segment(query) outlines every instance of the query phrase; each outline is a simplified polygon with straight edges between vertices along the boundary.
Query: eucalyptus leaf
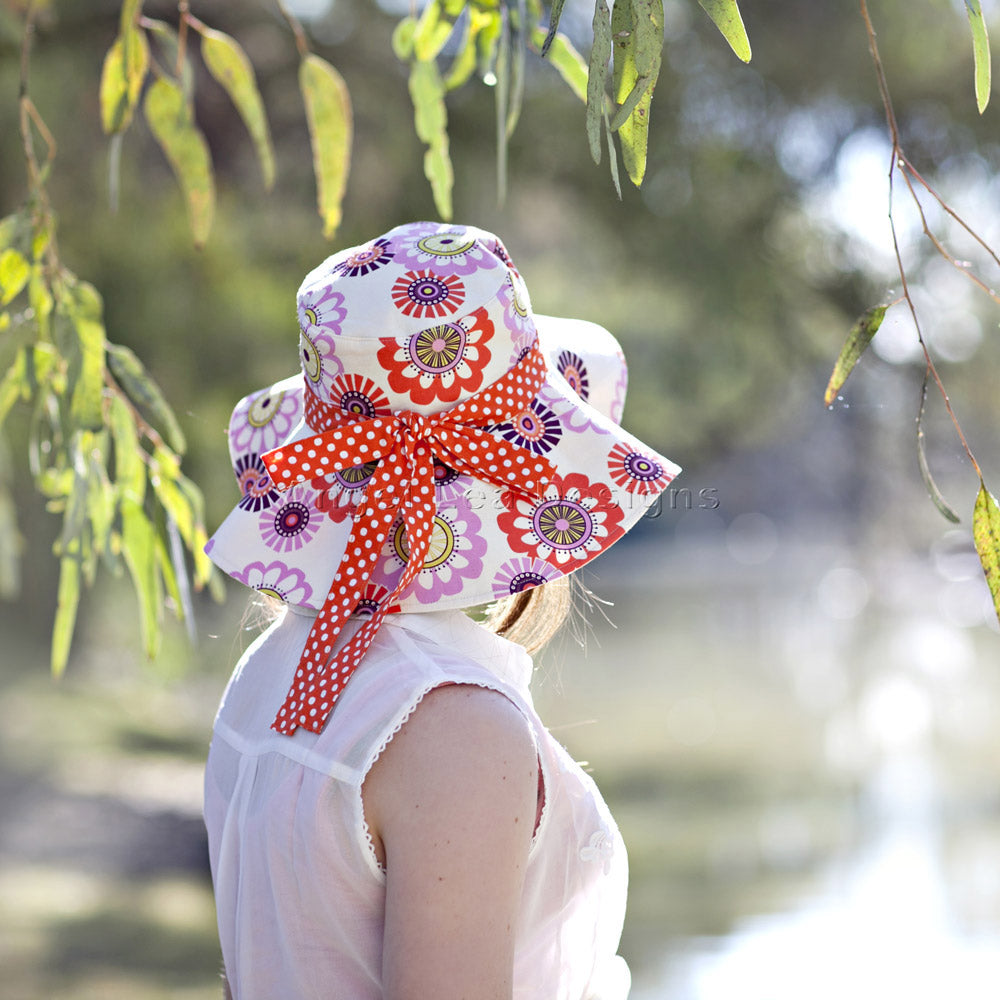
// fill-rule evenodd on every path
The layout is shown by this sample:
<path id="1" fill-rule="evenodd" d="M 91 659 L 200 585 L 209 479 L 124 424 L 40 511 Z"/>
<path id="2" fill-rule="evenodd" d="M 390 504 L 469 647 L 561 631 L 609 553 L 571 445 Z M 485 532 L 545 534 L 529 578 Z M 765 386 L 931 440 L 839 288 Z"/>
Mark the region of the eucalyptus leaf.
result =
<path id="1" fill-rule="evenodd" d="M 975 544 L 993 601 L 995 612 L 1000 620 L 1000 509 L 995 498 L 987 489 L 984 482 L 980 479 L 980 487 L 975 501 L 973 517 L 973 534 Z"/>
<path id="2" fill-rule="evenodd" d="M 558 27 L 565 1 L 566 0 L 553 0 L 551 8 L 548 31 L 544 36 L 541 46 L 541 57 L 546 57 L 558 34 Z"/>
<path id="3" fill-rule="evenodd" d="M 577 97 L 584 103 L 587 99 L 588 68 L 587 63 L 565 35 L 557 33 L 549 44 L 547 55 L 548 60 Z M 543 29 L 535 27 L 531 37 L 536 46 L 544 36 Z"/>
<path id="4" fill-rule="evenodd" d="M 987 29 L 979 0 L 964 0 L 973 38 L 975 92 L 978 110 L 980 114 L 984 112 L 989 102 L 991 87 L 991 57 Z"/>
<path id="5" fill-rule="evenodd" d="M 442 10 L 439 0 L 429 0 L 417 21 L 413 37 L 413 54 L 418 61 L 427 61 L 437 57 L 454 27 L 448 20 L 442 17 Z"/>
<path id="6" fill-rule="evenodd" d="M 146 414 L 156 427 L 163 433 L 171 447 L 178 453 L 183 453 L 186 449 L 185 437 L 174 413 L 160 388 L 137 356 L 128 347 L 108 343 L 107 348 L 108 366 L 118 383 L 137 407 Z"/>
<path id="7" fill-rule="evenodd" d="M 751 48 L 744 24 L 736 0 L 699 0 L 700 5 L 708 14 L 738 57 L 745 62 L 749 62 L 751 58 Z"/>
<path id="8" fill-rule="evenodd" d="M 299 82 L 305 106 L 313 157 L 313 163 L 317 186 L 317 202 L 325 237 L 331 239 L 339 225 L 342 212 L 341 206 L 347 183 L 353 132 L 353 115 L 348 90 L 339 72 L 330 63 L 310 52 L 300 61 Z"/>
<path id="9" fill-rule="evenodd" d="M 131 499 L 123 499 L 121 506 L 122 538 L 122 554 L 130 574 L 139 604 L 141 629 L 147 657 L 154 658 L 159 647 L 162 600 L 162 587 L 156 552 L 156 533 L 142 506 Z"/>
<path id="10" fill-rule="evenodd" d="M 60 561 L 60 569 L 56 610 L 53 627 L 50 662 L 52 675 L 60 678 L 65 671 L 76 620 L 80 593 L 80 561 L 72 556 L 64 556 Z"/>
<path id="11" fill-rule="evenodd" d="M 917 452 L 918 464 L 924 484 L 932 501 L 942 516 L 952 523 L 957 523 L 961 520 L 958 515 L 945 499 L 931 473 L 926 454 L 925 435 L 923 427 L 929 384 L 929 368 L 925 373 L 921 393 L 921 401 L 916 421 L 917 433 Z"/>
<path id="12" fill-rule="evenodd" d="M 8 248 L 0 252 L 0 305 L 7 305 L 20 293 L 27 284 L 31 274 L 31 266 L 24 256 L 17 250 L 12 248 Z"/>
<path id="13" fill-rule="evenodd" d="M 452 209 L 451 194 L 454 178 L 450 157 L 447 130 L 447 113 L 444 100 L 444 86 L 435 62 L 424 62 L 412 63 L 409 81 L 409 89 L 414 108 L 415 129 L 419 138 L 428 146 L 424 159 L 425 174 L 431 185 L 436 207 L 440 217 L 446 220 L 451 219 Z"/>
<path id="14" fill-rule="evenodd" d="M 824 402 L 826 406 L 832 405 L 838 393 L 881 325 L 888 307 L 883 304 L 868 309 L 856 322 L 849 333 L 834 367 L 824 394 Z"/>
<path id="15" fill-rule="evenodd" d="M 588 76 L 586 126 L 591 155 L 595 163 L 601 163 L 601 129 L 606 120 L 606 85 L 608 64 L 611 56 L 612 44 L 611 14 L 607 0 L 596 0 L 593 19 L 593 44 L 590 57 Z"/>
<path id="16" fill-rule="evenodd" d="M 81 289 L 75 289 L 70 304 L 72 323 L 78 337 L 80 365 L 72 391 L 70 412 L 76 426 L 96 431 L 104 426 L 102 407 L 105 365 L 105 329 L 100 317 L 96 318 L 83 297 L 86 293 Z"/>
<path id="17" fill-rule="evenodd" d="M 149 66 L 149 51 L 145 34 L 130 23 L 114 41 L 104 60 L 99 90 L 99 98 L 102 126 L 105 133 L 111 135 L 121 133 L 130 125 Z"/>
<path id="18" fill-rule="evenodd" d="M 147 478 L 143 455 L 133 417 L 126 403 L 116 395 L 111 400 L 108 410 L 109 418 L 108 422 L 114 446 L 115 488 L 117 496 L 121 502 L 129 502 L 141 505 L 145 496 Z"/>
<path id="19" fill-rule="evenodd" d="M 275 159 L 267 117 L 251 63 L 243 49 L 235 39 L 220 31 L 202 26 L 199 30 L 202 38 L 201 49 L 203 59 L 208 70 L 226 91 L 241 117 L 253 141 L 266 189 L 271 190 L 275 177 Z"/>
<path id="20" fill-rule="evenodd" d="M 194 122 L 189 105 L 181 88 L 174 80 L 162 76 L 149 87 L 144 104 L 145 115 L 151 130 L 164 152 L 180 184 L 186 200 L 190 225 L 196 247 L 203 247 L 211 230 L 215 204 L 215 188 L 213 171 L 208 147 L 203 135 Z"/>

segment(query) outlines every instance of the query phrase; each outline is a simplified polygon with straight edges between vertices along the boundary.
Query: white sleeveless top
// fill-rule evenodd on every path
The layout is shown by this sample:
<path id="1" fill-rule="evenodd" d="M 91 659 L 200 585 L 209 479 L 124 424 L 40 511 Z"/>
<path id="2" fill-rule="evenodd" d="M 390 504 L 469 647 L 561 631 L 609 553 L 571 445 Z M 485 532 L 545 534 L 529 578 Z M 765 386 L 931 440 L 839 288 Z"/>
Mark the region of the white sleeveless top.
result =
<path id="1" fill-rule="evenodd" d="M 497 690 L 519 708 L 535 732 L 544 787 L 544 805 L 529 856 L 515 944 L 514 1000 L 624 1000 L 629 990 L 628 968 L 616 953 L 623 923 L 628 865 L 620 834 L 594 784 L 539 722 L 528 689 L 532 661 L 521 647 L 497 637 L 459 611 L 388 615 L 322 733 L 299 730 L 290 738 L 268 728 L 284 698 L 313 618 L 287 611 L 247 651 L 234 671 L 218 713 L 206 770 L 205 809 L 222 953 L 235 1000 L 380 1000 L 385 881 L 364 822 L 361 793 L 363 780 L 378 755 L 429 691 L 445 683 L 469 683 Z"/>

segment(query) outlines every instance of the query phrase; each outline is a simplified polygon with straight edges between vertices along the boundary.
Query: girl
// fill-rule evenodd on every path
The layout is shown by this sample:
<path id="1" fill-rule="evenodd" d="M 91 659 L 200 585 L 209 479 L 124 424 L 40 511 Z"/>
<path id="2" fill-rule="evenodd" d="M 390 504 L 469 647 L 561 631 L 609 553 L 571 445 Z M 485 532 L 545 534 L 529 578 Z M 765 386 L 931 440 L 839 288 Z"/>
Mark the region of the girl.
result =
<path id="1" fill-rule="evenodd" d="M 618 427 L 626 383 L 624 360 L 610 333 L 592 324 L 533 315 L 524 282 L 497 237 L 474 228 L 416 222 L 331 257 L 306 277 L 297 296 L 301 373 L 241 400 L 229 425 L 229 444 L 242 499 L 207 546 L 212 559 L 234 578 L 285 603 L 285 612 L 248 650 L 234 672 L 217 715 L 206 775 L 204 805 L 228 989 L 237 1000 L 621 1000 L 629 990 L 628 969 L 616 954 L 624 914 L 627 868 L 621 837 L 596 788 L 537 719 L 528 689 L 533 649 L 558 627 L 566 606 L 566 577 L 622 537 L 678 470 Z M 462 611 L 495 601 L 485 626 Z"/>

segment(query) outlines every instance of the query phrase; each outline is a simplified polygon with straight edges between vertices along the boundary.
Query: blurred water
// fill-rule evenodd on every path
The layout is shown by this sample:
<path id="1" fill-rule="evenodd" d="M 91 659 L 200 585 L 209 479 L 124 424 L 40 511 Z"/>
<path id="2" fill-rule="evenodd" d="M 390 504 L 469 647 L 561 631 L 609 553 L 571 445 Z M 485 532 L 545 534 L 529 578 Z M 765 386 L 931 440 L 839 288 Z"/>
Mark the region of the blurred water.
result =
<path id="1" fill-rule="evenodd" d="M 606 754 L 628 735 L 606 685 L 608 673 L 621 681 L 660 705 L 661 727 L 622 767 L 627 790 L 630 770 L 644 766 L 703 785 L 699 798 L 678 794 L 669 781 L 641 805 L 658 814 L 658 845 L 645 842 L 635 816 L 640 804 L 603 779 L 633 855 L 633 913 L 624 939 L 636 973 L 632 1000 L 801 1000 L 961 997 L 970 1000 L 995 996 L 1000 970 L 1000 807 L 996 630 L 976 557 L 963 535 L 942 536 L 927 559 L 885 550 L 859 558 L 858 550 L 788 537 L 761 515 L 739 515 L 653 549 L 620 553 L 621 563 L 603 566 L 601 592 L 614 597 L 617 628 L 587 655 L 605 679 L 586 693 L 600 700 L 608 730 L 587 736 Z M 663 842 L 681 841 L 686 823 L 701 831 L 683 852 L 663 848 Z M 663 904 L 656 929 L 644 898 L 651 893 Z"/>

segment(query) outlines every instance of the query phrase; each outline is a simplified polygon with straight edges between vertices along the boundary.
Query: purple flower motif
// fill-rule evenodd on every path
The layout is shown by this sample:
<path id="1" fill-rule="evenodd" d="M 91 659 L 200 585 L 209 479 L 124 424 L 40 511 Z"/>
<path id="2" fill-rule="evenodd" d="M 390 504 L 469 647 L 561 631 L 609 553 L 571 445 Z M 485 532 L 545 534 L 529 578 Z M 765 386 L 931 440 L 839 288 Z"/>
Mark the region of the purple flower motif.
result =
<path id="1" fill-rule="evenodd" d="M 312 540 L 323 521 L 323 514 L 316 508 L 314 492 L 302 485 L 287 490 L 276 505 L 260 514 L 259 527 L 263 541 L 271 548 L 280 552 L 297 550 Z"/>
<path id="2" fill-rule="evenodd" d="M 517 557 L 503 563 L 493 580 L 493 594 L 496 599 L 504 598 L 558 578 L 560 574 L 558 570 L 548 563 L 540 559 L 527 557 Z"/>
<path id="3" fill-rule="evenodd" d="M 532 346 L 538 338 L 531 312 L 530 301 L 526 287 L 515 271 L 508 270 L 504 284 L 498 292 L 497 297 L 504 309 L 504 324 L 510 333 L 516 350 Z"/>
<path id="4" fill-rule="evenodd" d="M 486 540 L 479 533 L 481 522 L 467 505 L 438 510 L 434 517 L 433 533 L 423 567 L 408 590 L 400 598 L 400 602 L 412 597 L 422 604 L 432 604 L 444 597 L 461 591 L 464 579 L 478 579 L 484 570 L 482 560 L 487 550 Z M 403 519 L 399 518 L 392 526 L 387 544 L 388 556 L 382 560 L 373 579 L 393 589 L 402 572 L 409 556 Z"/>
<path id="5" fill-rule="evenodd" d="M 242 496 L 238 505 L 241 509 L 256 512 L 267 508 L 280 497 L 273 484 L 261 458 L 253 453 L 238 457 L 234 469 Z"/>
<path id="6" fill-rule="evenodd" d="M 480 270 L 488 270 L 499 266 L 495 256 L 463 227 L 429 223 L 423 226 L 410 226 L 408 230 L 406 241 L 395 243 L 396 262 L 415 270 L 430 268 L 436 273 L 469 275 Z"/>
<path id="7" fill-rule="evenodd" d="M 261 454 L 276 447 L 287 438 L 293 428 L 300 420 L 303 412 L 301 384 L 296 389 L 272 387 L 246 397 L 237 406 L 230 421 L 229 432 L 230 451 L 235 457 L 247 453 Z"/>
<path id="8" fill-rule="evenodd" d="M 559 372 L 581 399 L 586 401 L 589 397 L 589 376 L 584 362 L 579 356 L 569 350 L 564 350 L 558 355 L 556 368 Z"/>
<path id="9" fill-rule="evenodd" d="M 316 326 L 311 333 L 300 331 L 300 348 L 302 369 L 308 380 L 308 385 L 319 398 L 327 402 L 332 402 L 332 382 L 343 373 L 343 365 L 336 351 L 336 337 Z"/>
<path id="10" fill-rule="evenodd" d="M 267 564 L 257 561 L 250 563 L 240 571 L 232 573 L 233 578 L 252 588 L 291 604 L 304 605 L 311 599 L 313 590 L 306 581 L 305 573 L 300 569 L 291 567 L 280 561 L 276 560 Z"/>
<path id="11" fill-rule="evenodd" d="M 333 290 L 331 286 L 327 286 L 308 290 L 298 298 L 298 327 L 313 340 L 319 331 L 324 331 L 333 337 L 342 333 L 341 325 L 347 314 L 343 294 Z"/>
<path id="12" fill-rule="evenodd" d="M 560 440 L 562 433 L 559 419 L 551 409 L 535 398 L 525 410 L 515 416 L 511 421 L 495 426 L 489 429 L 506 439 L 536 454 L 544 454 L 551 450 Z"/>
<path id="13" fill-rule="evenodd" d="M 593 418 L 590 413 L 600 416 L 597 412 L 579 405 L 580 401 L 574 396 L 570 398 L 547 386 L 543 386 L 537 395 L 556 415 L 565 429 L 572 433 L 590 433 L 607 434 L 611 432 L 604 422 Z"/>
<path id="14" fill-rule="evenodd" d="M 331 272 L 349 277 L 355 277 L 365 275 L 381 267 L 393 259 L 394 252 L 389 241 L 383 238 L 379 238 L 364 246 L 358 248 L 333 268 Z"/>
<path id="15" fill-rule="evenodd" d="M 616 424 L 620 424 L 622 419 L 628 383 L 628 372 L 623 353 L 618 352 L 618 357 L 621 365 L 618 377 L 616 381 L 609 416 Z"/>

